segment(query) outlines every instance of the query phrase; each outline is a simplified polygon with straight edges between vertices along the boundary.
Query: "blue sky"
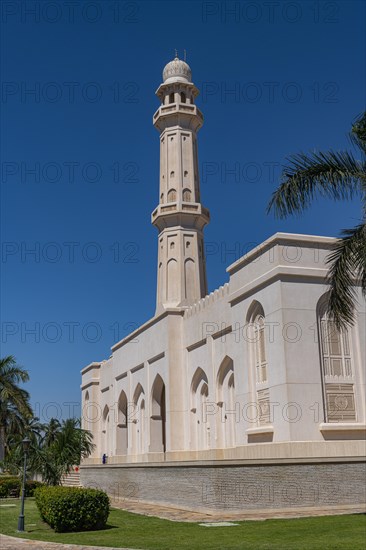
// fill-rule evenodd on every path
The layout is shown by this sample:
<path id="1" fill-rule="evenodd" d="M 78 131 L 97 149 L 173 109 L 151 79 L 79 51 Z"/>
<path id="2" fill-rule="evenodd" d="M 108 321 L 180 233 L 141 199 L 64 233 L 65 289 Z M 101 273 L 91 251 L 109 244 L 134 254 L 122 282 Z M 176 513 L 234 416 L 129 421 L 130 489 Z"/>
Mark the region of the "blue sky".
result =
<path id="1" fill-rule="evenodd" d="M 280 178 L 281 168 L 288 154 L 305 151 L 349 148 L 348 131 L 355 116 L 363 110 L 365 93 L 365 7 L 360 1 L 230 2 L 155 2 L 79 1 L 71 9 L 63 0 L 51 2 L 7 2 L 2 4 L 2 120 L 1 124 L 2 194 L 2 355 L 13 354 L 30 373 L 31 381 L 27 384 L 35 411 L 43 420 L 76 412 L 80 396 L 80 369 L 92 361 L 109 357 L 111 345 L 152 316 L 155 308 L 157 234 L 149 218 L 158 201 L 159 141 L 151 119 L 159 104 L 155 95 L 164 65 L 173 58 L 176 47 L 181 57 L 185 48 L 195 83 L 202 92 L 197 102 L 204 115 L 205 123 L 199 135 L 199 157 L 202 201 L 211 211 L 211 222 L 205 231 L 209 291 L 227 281 L 226 266 L 277 231 L 337 236 L 342 228 L 353 226 L 361 218 L 359 203 L 334 203 L 320 199 L 304 216 L 279 221 L 265 214 L 266 205 Z"/>

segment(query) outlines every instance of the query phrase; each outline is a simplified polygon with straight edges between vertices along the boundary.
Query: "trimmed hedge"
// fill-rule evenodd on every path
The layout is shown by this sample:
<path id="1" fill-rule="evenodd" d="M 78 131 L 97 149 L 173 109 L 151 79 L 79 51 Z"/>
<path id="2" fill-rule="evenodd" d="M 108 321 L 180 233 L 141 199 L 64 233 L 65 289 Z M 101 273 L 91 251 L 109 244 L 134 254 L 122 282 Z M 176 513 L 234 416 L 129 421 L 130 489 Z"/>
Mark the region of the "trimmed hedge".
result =
<path id="1" fill-rule="evenodd" d="M 21 493 L 22 480 L 15 476 L 8 476 L 4 477 L 0 477 L 0 498 L 15 497 L 19 497 Z M 36 488 L 45 485 L 40 482 L 31 480 L 26 480 L 25 491 L 25 497 L 32 497 Z"/>
<path id="2" fill-rule="evenodd" d="M 109 513 L 109 500 L 108 495 L 104 492 L 99 490 L 73 487 L 55 486 L 37 488 L 34 494 L 36 503 L 42 519 L 52 527 L 57 532 L 82 531 L 97 530 L 105 528 Z"/>

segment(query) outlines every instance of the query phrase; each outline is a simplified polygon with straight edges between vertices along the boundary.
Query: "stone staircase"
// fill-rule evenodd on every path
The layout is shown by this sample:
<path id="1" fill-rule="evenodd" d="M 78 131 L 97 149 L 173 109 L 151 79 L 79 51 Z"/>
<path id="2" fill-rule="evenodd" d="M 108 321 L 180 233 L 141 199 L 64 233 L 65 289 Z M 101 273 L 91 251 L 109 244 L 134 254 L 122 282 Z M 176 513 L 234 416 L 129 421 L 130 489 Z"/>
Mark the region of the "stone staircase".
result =
<path id="1" fill-rule="evenodd" d="M 78 468 L 74 468 L 70 473 L 62 477 L 61 482 L 62 486 L 75 487 L 81 487 L 80 478 L 80 473 Z"/>

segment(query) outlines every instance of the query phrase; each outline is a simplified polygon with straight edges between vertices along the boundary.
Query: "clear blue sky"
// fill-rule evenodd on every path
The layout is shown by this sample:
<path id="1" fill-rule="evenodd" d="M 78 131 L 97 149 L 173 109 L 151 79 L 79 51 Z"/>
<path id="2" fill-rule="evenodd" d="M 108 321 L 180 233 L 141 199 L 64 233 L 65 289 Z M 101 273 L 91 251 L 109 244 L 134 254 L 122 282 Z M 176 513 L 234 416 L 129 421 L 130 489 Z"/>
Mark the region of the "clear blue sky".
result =
<path id="1" fill-rule="evenodd" d="M 159 103 L 154 93 L 160 83 L 163 66 L 174 57 L 174 49 L 186 50 L 194 81 L 201 91 L 198 102 L 206 121 L 198 137 L 202 200 L 211 212 L 211 224 L 205 229 L 209 291 L 227 281 L 226 267 L 246 251 L 278 231 L 337 236 L 342 228 L 353 226 L 361 216 L 359 204 L 319 201 L 302 217 L 279 221 L 265 214 L 266 203 L 279 182 L 281 168 L 288 154 L 303 151 L 349 148 L 348 131 L 355 116 L 363 110 L 365 95 L 365 6 L 359 1 L 315 2 L 118 2 L 114 1 L 76 2 L 72 13 L 62 0 L 51 2 L 7 2 L 2 4 L 2 214 L 2 355 L 11 354 L 31 373 L 30 390 L 35 411 L 45 420 L 54 414 L 68 416 L 68 403 L 80 402 L 80 369 L 92 361 L 109 357 L 111 345 L 154 314 L 155 302 L 157 233 L 149 218 L 158 201 L 159 140 L 151 118 Z"/>

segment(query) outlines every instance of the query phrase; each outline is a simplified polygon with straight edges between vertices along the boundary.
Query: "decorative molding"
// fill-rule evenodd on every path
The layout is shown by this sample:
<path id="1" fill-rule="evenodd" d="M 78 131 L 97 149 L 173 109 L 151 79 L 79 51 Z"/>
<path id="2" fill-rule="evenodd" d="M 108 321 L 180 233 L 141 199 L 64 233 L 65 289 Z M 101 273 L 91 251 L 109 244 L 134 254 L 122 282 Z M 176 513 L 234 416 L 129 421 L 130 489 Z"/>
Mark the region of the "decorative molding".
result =
<path id="1" fill-rule="evenodd" d="M 215 340 L 216 339 L 232 332 L 232 326 L 230 325 L 221 330 L 214 333 L 210 336 Z"/>
<path id="2" fill-rule="evenodd" d="M 228 299 L 229 303 L 233 306 L 243 300 L 248 296 L 259 290 L 278 280 L 296 280 L 296 278 L 307 279 L 320 282 L 321 283 L 325 283 L 328 272 L 328 270 L 324 268 L 312 268 L 279 265 L 269 271 L 268 271 L 231 294 Z"/>
<path id="3" fill-rule="evenodd" d="M 127 371 L 115 377 L 115 380 L 118 381 L 126 377 L 127 377 Z"/>
<path id="4" fill-rule="evenodd" d="M 84 390 L 93 385 L 98 385 L 100 384 L 99 380 L 92 380 L 83 385 L 81 385 L 81 390 Z"/>
<path id="5" fill-rule="evenodd" d="M 147 360 L 148 363 L 151 364 L 165 357 L 165 352 L 162 352 Z"/>
<path id="6" fill-rule="evenodd" d="M 144 369 L 144 363 L 142 363 L 138 365 L 130 370 L 131 373 L 134 373 L 142 369 L 143 367 Z"/>
<path id="7" fill-rule="evenodd" d="M 92 362 L 81 370 L 81 374 L 83 375 L 87 373 L 89 371 L 95 369 L 100 369 L 102 363 L 100 362 Z"/>
<path id="8" fill-rule="evenodd" d="M 333 423 L 321 423 L 319 426 L 319 430 L 322 432 L 329 432 L 350 431 L 355 431 L 366 432 L 366 423 L 345 423 L 335 422 Z"/>
<path id="9" fill-rule="evenodd" d="M 263 425 L 263 426 L 252 428 L 247 429 L 246 432 L 247 435 L 254 435 L 259 434 L 274 433 L 274 429 L 273 425 Z"/>
<path id="10" fill-rule="evenodd" d="M 205 338 L 201 340 L 192 344 L 186 348 L 188 352 L 194 351 L 193 350 L 198 348 L 207 343 L 207 338 Z"/>
<path id="11" fill-rule="evenodd" d="M 302 245 L 315 247 L 330 250 L 337 241 L 337 238 L 309 235 L 285 233 L 281 232 L 277 232 L 268 239 L 240 258 L 228 267 L 226 271 L 231 275 L 259 256 L 260 256 L 269 249 L 274 247 L 277 245 Z"/>

